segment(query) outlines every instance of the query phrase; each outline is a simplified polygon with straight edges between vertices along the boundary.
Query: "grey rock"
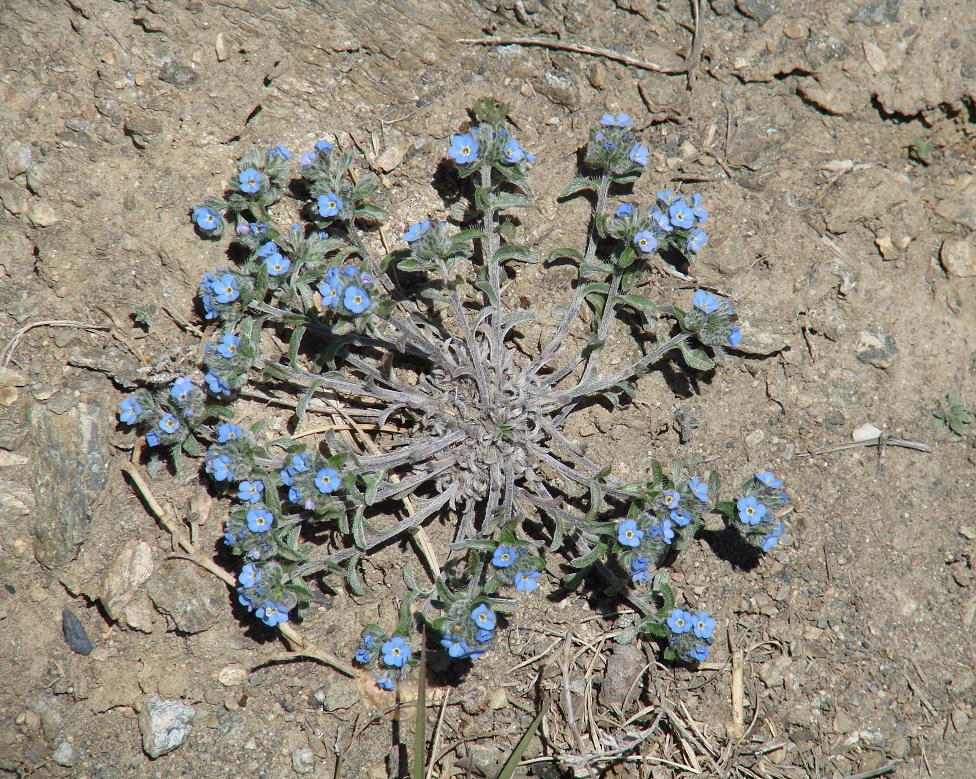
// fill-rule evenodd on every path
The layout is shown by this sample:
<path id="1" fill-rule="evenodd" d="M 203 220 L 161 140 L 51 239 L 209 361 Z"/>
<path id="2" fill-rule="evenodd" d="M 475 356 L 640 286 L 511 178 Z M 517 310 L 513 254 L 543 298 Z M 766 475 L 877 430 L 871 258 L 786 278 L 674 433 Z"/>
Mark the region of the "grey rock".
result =
<path id="1" fill-rule="evenodd" d="M 888 334 L 863 331 L 859 342 L 856 348 L 857 359 L 874 367 L 885 370 L 892 366 L 898 353 L 898 349 L 893 338 Z"/>
<path id="2" fill-rule="evenodd" d="M 26 144 L 19 140 L 14 140 L 8 144 L 4 152 L 4 160 L 8 177 L 12 179 L 21 174 L 26 172 L 30 168 L 32 160 L 32 153 L 30 147 Z"/>
<path id="3" fill-rule="evenodd" d="M 37 715 L 44 733 L 45 739 L 49 745 L 53 745 L 59 737 L 64 720 L 64 713 L 62 709 L 62 705 L 52 692 L 45 690 L 31 697 L 26 707 Z"/>
<path id="4" fill-rule="evenodd" d="M 164 62 L 160 68 L 157 74 L 161 81 L 173 84 L 177 86 L 188 86 L 194 83 L 197 79 L 197 74 L 193 69 L 174 60 L 171 59 Z"/>
<path id="5" fill-rule="evenodd" d="M 849 52 L 845 45 L 835 37 L 820 31 L 813 31 L 810 35 L 805 52 L 807 58 L 811 65 L 818 68 L 827 63 L 848 56 Z"/>
<path id="6" fill-rule="evenodd" d="M 75 653 L 87 656 L 92 652 L 93 646 L 89 637 L 83 625 L 76 615 L 69 609 L 65 608 L 62 613 L 62 627 L 65 640 L 68 645 Z"/>
<path id="7" fill-rule="evenodd" d="M 911 750 L 911 744 L 908 738 L 904 736 L 898 736 L 892 741 L 888 751 L 889 756 L 894 759 L 898 760 L 906 758 L 909 754 Z"/>
<path id="8" fill-rule="evenodd" d="M 28 428 L 26 424 L 7 417 L 0 417 L 0 449 L 8 451 L 13 451 L 19 448 L 24 442 L 27 436 Z"/>
<path id="9" fill-rule="evenodd" d="M 976 78 L 976 59 L 972 60 L 969 60 L 963 63 L 960 67 L 960 76 L 964 79 L 970 80 Z"/>
<path id="10" fill-rule="evenodd" d="M 569 75 L 561 76 L 547 71 L 544 78 L 542 92 L 551 102 L 571 108 L 576 108 L 580 102 L 580 91 L 574 79 Z"/>
<path id="11" fill-rule="evenodd" d="M 28 207 L 27 193 L 23 186 L 16 182 L 2 182 L 0 185 L 0 201 L 5 209 L 13 215 L 18 215 L 26 212 Z"/>
<path id="12" fill-rule="evenodd" d="M 35 456 L 32 465 L 37 514 L 34 531 L 36 537 L 34 550 L 37 560 L 46 567 L 53 567 L 72 560 L 80 544 L 87 538 L 91 523 L 90 508 L 97 494 L 105 484 L 107 476 L 108 448 L 107 438 L 112 420 L 95 400 L 79 401 L 76 408 L 62 415 L 53 414 L 41 403 L 32 403 L 28 409 L 28 419 Z"/>
<path id="13" fill-rule="evenodd" d="M 853 22 L 875 26 L 894 23 L 898 21 L 902 0 L 871 0 L 860 7 L 854 14 L 852 18 Z"/>
<path id="14" fill-rule="evenodd" d="M 131 600 L 140 586 L 149 580 L 153 572 L 153 549 L 143 540 L 130 540 L 116 556 L 103 576 L 99 592 L 99 597 L 109 617 L 114 620 L 118 619 L 122 611 Z"/>
<path id="15" fill-rule="evenodd" d="M 699 261 L 704 265 L 712 268 L 724 275 L 731 276 L 750 269 L 756 261 L 756 252 L 749 247 L 743 237 L 736 233 L 726 238 L 713 247 L 709 247 L 704 254 L 704 258 Z"/>
<path id="16" fill-rule="evenodd" d="M 774 2 L 759 0 L 736 0 L 736 7 L 740 13 L 762 25 L 766 23 L 776 10 L 778 6 L 778 2 Z"/>
<path id="17" fill-rule="evenodd" d="M 972 242 L 964 239 L 945 239 L 940 250 L 940 261 L 947 274 L 958 277 L 971 277 L 976 276 L 976 248 Z"/>
<path id="18" fill-rule="evenodd" d="M 355 685 L 351 683 L 347 683 L 343 680 L 337 679 L 328 689 L 325 697 L 324 706 L 325 710 L 330 711 L 335 711 L 341 709 L 348 709 L 357 704 L 360 700 L 360 696 Z"/>
<path id="19" fill-rule="evenodd" d="M 138 109 L 132 109 L 126 117 L 124 127 L 126 133 L 132 137 L 135 144 L 141 148 L 146 146 L 149 141 L 163 129 L 163 122 L 146 111 Z"/>
<path id="20" fill-rule="evenodd" d="M 49 227 L 60 221 L 60 217 L 52 206 L 44 200 L 33 202 L 28 217 L 32 225 L 36 227 Z"/>
<path id="21" fill-rule="evenodd" d="M 158 567 L 147 585 L 147 593 L 158 611 L 171 617 L 179 631 L 186 633 L 199 633 L 213 626 L 226 607 L 227 598 L 223 586 L 218 584 L 216 580 L 193 563 L 183 560 L 167 560 Z"/>
<path id="22" fill-rule="evenodd" d="M 632 700 L 635 693 L 641 689 L 637 679 L 643 673 L 646 660 L 643 653 L 636 644 L 615 644 L 608 660 L 599 694 L 599 702 L 606 707 L 623 708 L 629 692 Z"/>
<path id="23" fill-rule="evenodd" d="M 81 133 L 88 133 L 91 128 L 91 123 L 83 118 L 81 117 L 70 117 L 65 122 L 65 127 L 70 130 Z"/>
<path id="24" fill-rule="evenodd" d="M 139 724 L 143 739 L 143 748 L 148 756 L 155 759 L 174 750 L 182 745 L 191 732 L 196 710 L 178 700 L 168 700 L 154 696 L 149 698 L 139 715 Z"/>
<path id="25" fill-rule="evenodd" d="M 4 523 L 12 521 L 19 517 L 29 515 L 35 506 L 34 492 L 27 486 L 14 481 L 6 480 L 0 480 L 0 527 Z"/>
<path id="26" fill-rule="evenodd" d="M 976 184 L 971 184 L 957 191 L 956 191 L 940 203 L 935 209 L 936 213 L 949 221 L 972 230 L 976 230 Z"/>
<path id="27" fill-rule="evenodd" d="M 74 765 L 75 759 L 75 751 L 71 743 L 64 741 L 55 749 L 51 756 L 52 761 L 64 767 L 70 767 Z"/>
<path id="28" fill-rule="evenodd" d="M 315 770 L 315 758 L 314 753 L 309 749 L 303 748 L 294 750 L 291 756 L 293 769 L 297 774 L 308 774 Z"/>

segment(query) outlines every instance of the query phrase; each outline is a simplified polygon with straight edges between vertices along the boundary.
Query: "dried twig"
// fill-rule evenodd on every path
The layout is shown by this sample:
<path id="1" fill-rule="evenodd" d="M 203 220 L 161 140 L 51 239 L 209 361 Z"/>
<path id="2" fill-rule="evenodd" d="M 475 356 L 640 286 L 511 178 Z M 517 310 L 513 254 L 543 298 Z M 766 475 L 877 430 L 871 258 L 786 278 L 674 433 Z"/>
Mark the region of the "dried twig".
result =
<path id="1" fill-rule="evenodd" d="M 511 45 L 534 46 L 600 57 L 645 70 L 668 74 L 681 74 L 689 72 L 689 64 L 675 67 L 669 67 L 623 55 L 609 49 L 597 48 L 575 44 L 571 44 L 532 38 L 485 38 L 483 39 L 458 39 L 457 43 L 476 45 L 501 46 Z"/>
<path id="2" fill-rule="evenodd" d="M 926 444 L 882 435 L 878 438 L 862 441 L 850 442 L 825 446 L 813 451 L 798 453 L 794 456 L 802 459 L 855 448 L 876 446 L 880 449 L 885 446 L 895 446 L 928 453 L 932 453 L 934 449 Z"/>
<path id="3" fill-rule="evenodd" d="M 904 761 L 900 760 L 895 760 L 877 768 L 872 769 L 845 777 L 844 779 L 871 779 L 891 772 Z"/>
<path id="4" fill-rule="evenodd" d="M 44 320 L 31 323 L 19 329 L 8 343 L 5 352 L 5 357 L 1 367 L 7 368 L 15 351 L 26 333 L 33 329 L 40 327 L 75 328 L 91 331 L 107 331 L 111 329 L 111 325 L 100 325 L 70 320 Z"/>

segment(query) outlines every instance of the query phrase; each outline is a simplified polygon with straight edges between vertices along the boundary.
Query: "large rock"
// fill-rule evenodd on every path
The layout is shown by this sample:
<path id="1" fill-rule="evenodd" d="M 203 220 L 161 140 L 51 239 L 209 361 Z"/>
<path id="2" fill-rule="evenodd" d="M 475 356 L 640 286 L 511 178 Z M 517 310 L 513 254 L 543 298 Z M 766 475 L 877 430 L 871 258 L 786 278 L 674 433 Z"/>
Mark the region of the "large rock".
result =
<path id="1" fill-rule="evenodd" d="M 225 587 L 209 574 L 191 562 L 184 560 L 174 559 L 163 562 L 156 570 L 147 587 L 148 594 L 158 611 L 171 617 L 179 631 L 186 633 L 198 633 L 212 627 L 228 605 Z"/>
<path id="2" fill-rule="evenodd" d="M 28 411 L 28 421 L 31 431 L 31 441 L 35 455 L 32 462 L 37 519 L 34 528 L 36 538 L 34 548 L 36 559 L 45 567 L 54 567 L 73 559 L 79 546 L 87 538 L 91 523 L 90 509 L 94 500 L 106 481 L 108 456 L 107 436 L 113 420 L 96 401 L 83 399 L 69 409 L 59 408 L 62 413 L 56 413 L 43 404 L 32 404 Z"/>
<path id="3" fill-rule="evenodd" d="M 149 698 L 139 715 L 139 724 L 143 739 L 143 748 L 150 757 L 155 759 L 181 746 L 192 731 L 192 724 L 195 713 L 194 709 L 178 700 L 168 700 L 153 696 Z"/>

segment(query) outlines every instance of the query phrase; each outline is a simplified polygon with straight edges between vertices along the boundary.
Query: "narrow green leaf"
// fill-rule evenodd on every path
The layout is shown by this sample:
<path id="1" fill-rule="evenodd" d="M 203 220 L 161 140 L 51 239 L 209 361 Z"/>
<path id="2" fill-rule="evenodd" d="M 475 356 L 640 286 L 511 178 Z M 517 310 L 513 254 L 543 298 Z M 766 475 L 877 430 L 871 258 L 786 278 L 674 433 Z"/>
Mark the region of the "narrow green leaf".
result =
<path id="1" fill-rule="evenodd" d="M 511 779 L 515 773 L 526 750 L 539 728 L 550 707 L 550 699 L 546 699 L 541 709 L 529 726 L 526 732 L 515 747 L 512 753 L 502 768 L 501 772 L 498 775 L 498 779 Z"/>
<path id="2" fill-rule="evenodd" d="M 702 350 L 691 347 L 686 341 L 680 342 L 680 349 L 685 361 L 689 368 L 696 370 L 712 370 L 715 366 L 714 361 Z"/>
<path id="3" fill-rule="evenodd" d="M 559 197 L 561 198 L 570 196 L 585 191 L 595 191 L 599 185 L 597 180 L 585 177 L 576 177 L 564 188 Z"/>
<path id="4" fill-rule="evenodd" d="M 578 264 L 582 264 L 583 260 L 583 256 L 578 250 L 568 247 L 559 247 L 549 252 L 547 256 L 547 262 L 551 262 L 557 259 L 566 258 L 575 260 Z"/>
<path id="5" fill-rule="evenodd" d="M 528 263 L 534 263 L 538 261 L 538 256 L 533 250 L 527 247 L 516 244 L 506 244 L 498 249 L 494 254 L 492 260 L 496 263 L 502 263 L 511 260 L 515 260 Z"/>
<path id="6" fill-rule="evenodd" d="M 603 556 L 607 548 L 607 544 L 601 541 L 588 553 L 582 556 L 569 561 L 569 565 L 574 568 L 580 570 L 584 570 L 590 567 L 599 559 Z"/>
<path id="7" fill-rule="evenodd" d="M 299 395 L 296 405 L 295 417 L 297 423 L 301 422 L 306 412 L 308 404 L 316 391 L 321 387 L 324 382 L 320 378 L 312 381 L 307 389 Z"/>
<path id="8" fill-rule="evenodd" d="M 190 435 L 182 442 L 182 447 L 184 452 L 191 457 L 201 457 L 201 451 L 198 443 L 192 435 Z"/>
<path id="9" fill-rule="evenodd" d="M 426 671 L 427 667 L 426 658 L 427 654 L 426 637 L 425 633 L 421 631 L 420 664 L 418 670 L 418 686 L 414 752 L 413 769 L 413 779 L 424 779 L 426 766 L 425 754 L 426 750 L 426 738 L 425 734 L 426 722 Z"/>
<path id="10" fill-rule="evenodd" d="M 293 369 L 297 370 L 298 352 L 303 337 L 306 329 L 305 325 L 299 325 L 293 332 L 289 342 L 289 362 Z"/>

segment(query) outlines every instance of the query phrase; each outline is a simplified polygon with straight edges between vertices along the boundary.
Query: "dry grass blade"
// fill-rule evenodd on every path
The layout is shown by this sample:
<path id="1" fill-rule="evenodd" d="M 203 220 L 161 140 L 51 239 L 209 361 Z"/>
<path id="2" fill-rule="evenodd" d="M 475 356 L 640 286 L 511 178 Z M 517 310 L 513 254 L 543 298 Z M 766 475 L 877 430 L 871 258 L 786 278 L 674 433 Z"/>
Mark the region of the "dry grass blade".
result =
<path id="1" fill-rule="evenodd" d="M 534 737 L 550 707 L 550 700 L 546 699 L 542 707 L 539 712 L 530 724 L 527 730 L 515 747 L 499 774 L 497 779 L 511 779 L 519 765 L 522 757 L 533 737 Z"/>
<path id="2" fill-rule="evenodd" d="M 427 651 L 426 636 L 421 632 L 420 665 L 418 671 L 418 690 L 413 767 L 413 779 L 425 779 L 426 723 L 426 712 L 427 698 L 426 691 Z M 432 748 L 431 753 L 431 759 L 434 751 Z"/>

